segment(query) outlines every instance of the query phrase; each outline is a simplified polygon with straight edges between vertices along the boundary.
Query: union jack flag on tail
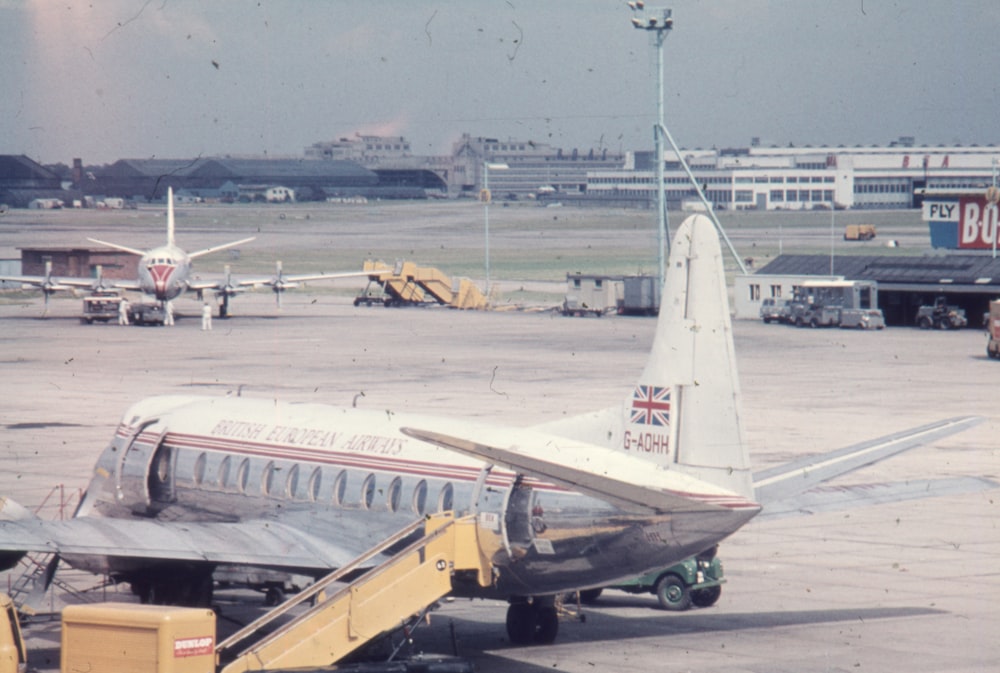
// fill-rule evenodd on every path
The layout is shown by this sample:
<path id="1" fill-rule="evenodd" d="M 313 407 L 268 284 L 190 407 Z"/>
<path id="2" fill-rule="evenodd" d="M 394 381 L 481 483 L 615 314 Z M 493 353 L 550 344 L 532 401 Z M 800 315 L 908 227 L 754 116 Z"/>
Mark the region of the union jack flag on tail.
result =
<path id="1" fill-rule="evenodd" d="M 630 423 L 658 426 L 668 426 L 670 422 L 671 396 L 671 387 L 638 385 L 633 393 Z"/>

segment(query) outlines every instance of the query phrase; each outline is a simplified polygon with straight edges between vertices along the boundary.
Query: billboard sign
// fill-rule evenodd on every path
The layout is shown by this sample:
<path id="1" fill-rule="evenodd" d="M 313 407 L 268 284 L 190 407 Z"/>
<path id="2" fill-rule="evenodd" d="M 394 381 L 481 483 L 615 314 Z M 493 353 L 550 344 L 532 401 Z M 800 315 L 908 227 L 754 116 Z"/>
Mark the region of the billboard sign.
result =
<path id="1" fill-rule="evenodd" d="M 937 197 L 928 197 L 923 202 L 923 219 L 928 222 L 932 247 L 937 248 L 964 250 L 987 250 L 993 248 L 1000 216 L 1000 207 L 987 198 L 987 193 L 979 195 L 969 195 Z"/>

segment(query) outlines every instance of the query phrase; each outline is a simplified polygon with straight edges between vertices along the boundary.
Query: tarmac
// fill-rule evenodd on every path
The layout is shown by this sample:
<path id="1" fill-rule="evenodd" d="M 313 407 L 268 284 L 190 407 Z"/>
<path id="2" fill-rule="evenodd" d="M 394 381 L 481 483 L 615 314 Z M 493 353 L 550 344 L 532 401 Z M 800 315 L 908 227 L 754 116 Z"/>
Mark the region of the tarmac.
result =
<path id="1" fill-rule="evenodd" d="M 176 326 L 169 328 L 79 324 L 79 299 L 55 298 L 44 318 L 41 297 L 0 298 L 0 378 L 4 390 L 0 410 L 0 494 L 55 517 L 58 503 L 85 486 L 94 462 L 128 405 L 149 394 L 236 394 L 441 414 L 524 425 L 604 407 L 627 395 L 644 362 L 656 320 L 636 317 L 568 318 L 540 308 L 471 313 L 435 307 L 394 309 L 352 306 L 350 297 L 308 290 L 287 293 L 280 312 L 268 292 L 240 296 L 234 303 L 235 316 L 202 332 L 195 301 L 178 301 Z M 659 610 L 654 596 L 608 591 L 578 619 L 566 618 L 552 646 L 514 647 L 506 640 L 504 602 L 447 600 L 413 636 L 414 651 L 456 653 L 473 661 L 480 672 L 713 671 L 768 673 L 826 671 L 978 672 L 995 669 L 1000 657 L 1000 521 L 997 489 L 970 488 L 936 497 L 751 523 L 720 547 L 728 581 L 716 606 L 676 614 Z M 996 390 L 1000 364 L 987 358 L 982 330 L 943 332 L 894 327 L 878 332 L 795 328 L 743 320 L 734 324 L 745 428 L 756 469 L 950 417 L 974 414 L 987 419 L 975 428 L 867 468 L 838 483 L 868 484 L 936 477 L 998 478 Z M 40 621 L 27 624 L 32 665 L 37 671 L 58 669 L 58 623 Z M 130 594 L 110 587 L 102 596 L 120 601 Z M 67 581 L 87 583 L 88 578 L 66 573 Z"/>

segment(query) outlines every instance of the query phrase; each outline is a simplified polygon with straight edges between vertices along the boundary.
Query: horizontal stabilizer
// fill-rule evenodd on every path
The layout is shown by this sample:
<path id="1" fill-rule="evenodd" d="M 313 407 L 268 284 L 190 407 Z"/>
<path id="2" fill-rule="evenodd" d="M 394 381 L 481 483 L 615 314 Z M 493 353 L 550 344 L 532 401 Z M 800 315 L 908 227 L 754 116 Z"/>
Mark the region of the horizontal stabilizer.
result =
<path id="1" fill-rule="evenodd" d="M 984 477 L 959 477 L 911 480 L 903 482 L 891 482 L 842 486 L 827 485 L 818 487 L 794 497 L 769 505 L 758 519 L 763 520 L 798 515 L 837 511 L 863 506 L 885 504 L 934 497 L 961 495 L 984 492 L 1000 487 L 1000 483 Z"/>
<path id="2" fill-rule="evenodd" d="M 195 252 L 189 253 L 188 258 L 193 259 L 216 252 L 232 248 L 239 245 L 250 242 L 256 239 L 256 237 L 251 237 L 200 250 Z"/>
<path id="3" fill-rule="evenodd" d="M 502 448 L 487 442 L 480 442 L 408 427 L 400 430 L 408 436 L 452 450 L 593 496 L 632 511 L 658 513 L 704 511 L 727 509 L 758 510 L 759 506 L 733 493 L 675 471 L 657 469 L 647 461 L 599 446 L 567 441 L 557 437 L 531 433 L 507 433 L 508 438 L 520 440 L 518 448 Z M 532 446 L 545 452 L 544 458 L 532 454 L 525 446 Z"/>
<path id="4" fill-rule="evenodd" d="M 142 257 L 146 254 L 146 251 L 118 244 L 108 242 L 88 237 L 88 240 L 92 242 Z"/>
<path id="5" fill-rule="evenodd" d="M 965 430 L 981 422 L 983 417 L 954 417 L 816 456 L 811 456 L 754 474 L 754 487 L 757 500 L 764 505 L 792 498 L 809 490 L 824 482 L 888 458 L 899 453 Z"/>

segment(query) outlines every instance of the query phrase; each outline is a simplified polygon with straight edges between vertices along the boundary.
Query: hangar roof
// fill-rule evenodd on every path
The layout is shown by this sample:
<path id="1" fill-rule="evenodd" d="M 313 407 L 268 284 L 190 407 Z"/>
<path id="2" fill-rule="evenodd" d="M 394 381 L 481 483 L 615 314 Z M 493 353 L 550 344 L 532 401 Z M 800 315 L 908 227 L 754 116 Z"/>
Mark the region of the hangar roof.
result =
<path id="1" fill-rule="evenodd" d="M 354 162 L 329 160 L 200 158 L 195 160 L 153 159 L 123 159 L 101 171 L 101 176 L 116 177 L 147 177 L 152 178 L 166 176 L 189 178 L 255 179 L 262 178 L 368 178 L 374 182 L 374 173 Z"/>
<path id="2" fill-rule="evenodd" d="M 781 255 L 759 270 L 756 275 L 839 275 L 852 280 L 874 280 L 884 289 L 914 289 L 920 286 L 960 285 L 980 287 L 982 292 L 995 293 L 1000 285 L 1000 258 L 985 255 L 933 255 L 918 257 L 892 256 L 835 256 L 832 273 L 830 255 Z M 973 289 L 965 286 L 964 291 Z"/>

